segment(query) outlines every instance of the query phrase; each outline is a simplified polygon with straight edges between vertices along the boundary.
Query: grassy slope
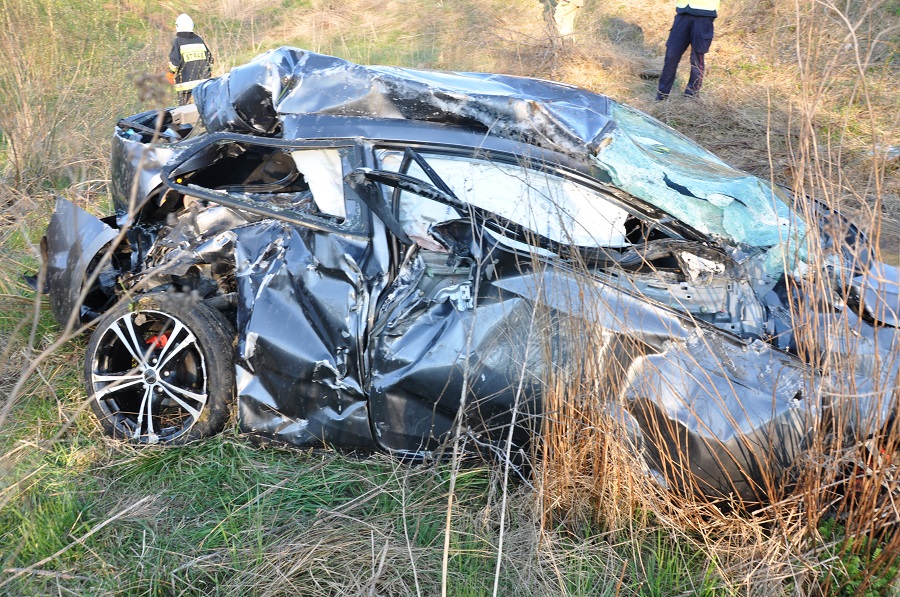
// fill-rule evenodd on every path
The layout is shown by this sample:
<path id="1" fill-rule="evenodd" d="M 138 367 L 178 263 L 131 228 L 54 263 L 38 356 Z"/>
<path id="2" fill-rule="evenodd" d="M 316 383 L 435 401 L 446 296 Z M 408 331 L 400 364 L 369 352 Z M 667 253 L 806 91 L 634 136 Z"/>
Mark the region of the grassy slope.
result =
<path id="1" fill-rule="evenodd" d="M 77 339 L 44 359 L 25 381 L 0 434 L 0 594 L 436 594 L 440 588 L 449 470 L 401 465 L 385 459 L 258 449 L 233 434 L 177 450 L 134 451 L 104 439 L 84 408 L 79 372 L 84 340 Z M 268 48 L 290 43 L 357 61 L 443 69 L 499 71 L 569 81 L 631 103 L 690 135 L 738 166 L 868 214 L 881 210 L 895 216 L 900 208 L 897 164 L 878 163 L 879 148 L 900 146 L 898 76 L 898 1 L 852 2 L 831 10 L 827 4 L 736 1 L 723 6 L 703 98 L 692 102 L 679 97 L 658 105 L 652 99 L 656 83 L 639 75 L 658 68 L 672 11 L 669 0 L 588 2 L 577 23 L 576 43 L 562 44 L 547 30 L 547 9 L 535 1 L 314 0 L 216 0 L 190 4 L 197 28 L 216 52 L 218 74 Z M 31 295 L 16 275 L 36 265 L 36 242 L 51 207 L 50 192 L 59 190 L 97 212 L 103 211 L 109 132 L 115 117 L 155 106 L 166 89 L 158 87 L 175 16 L 188 2 L 3 0 L 0 54 L 0 197 L 2 204 L 0 295 L 0 385 L 5 399 L 35 355 L 55 341 L 59 331 L 44 310 L 33 326 Z M 513 485 L 498 586 L 500 595 L 556 594 L 803 593 L 821 585 L 832 591 L 868 560 L 834 556 L 842 545 L 840 533 L 819 537 L 782 517 L 782 533 L 732 517 L 701 512 L 693 524 L 672 511 L 626 511 L 568 494 L 565 509 L 537 500 L 526 486 Z M 488 470 L 466 470 L 456 484 L 448 575 L 451 595 L 490 594 L 499 544 L 501 480 Z M 850 38 L 841 15 L 861 24 Z"/>

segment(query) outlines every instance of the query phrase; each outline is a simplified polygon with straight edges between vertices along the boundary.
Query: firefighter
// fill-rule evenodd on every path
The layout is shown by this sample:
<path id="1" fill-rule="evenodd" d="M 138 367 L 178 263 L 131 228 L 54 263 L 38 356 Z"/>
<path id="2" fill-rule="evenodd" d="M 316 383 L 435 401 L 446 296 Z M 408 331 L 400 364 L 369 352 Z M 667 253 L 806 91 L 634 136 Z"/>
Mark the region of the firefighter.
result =
<path id="1" fill-rule="evenodd" d="M 705 54 L 709 51 L 714 33 L 713 21 L 717 16 L 720 0 L 676 0 L 676 15 L 666 45 L 664 64 L 658 86 L 657 100 L 664 100 L 668 97 L 674 82 L 677 68 L 683 54 L 690 45 L 691 49 L 690 61 L 691 69 L 689 78 L 684 94 L 689 97 L 696 96 L 701 89 L 705 68 Z"/>
<path id="2" fill-rule="evenodd" d="M 194 25 L 192 19 L 186 14 L 180 14 L 175 21 L 176 35 L 169 57 L 167 78 L 173 85 L 178 95 L 179 105 L 184 105 L 192 102 L 192 91 L 194 87 L 210 76 L 213 57 L 209 49 L 201 37 L 193 33 Z"/>

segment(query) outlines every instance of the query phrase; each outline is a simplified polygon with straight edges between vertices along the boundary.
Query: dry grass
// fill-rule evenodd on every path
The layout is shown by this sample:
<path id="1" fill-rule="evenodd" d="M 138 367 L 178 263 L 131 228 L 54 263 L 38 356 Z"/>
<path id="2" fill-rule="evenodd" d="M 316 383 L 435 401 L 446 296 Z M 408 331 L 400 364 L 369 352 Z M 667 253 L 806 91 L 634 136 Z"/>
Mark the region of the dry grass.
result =
<path id="1" fill-rule="evenodd" d="M 857 580 L 896 567 L 900 538 L 895 532 L 897 507 L 890 502 L 896 471 L 883 460 L 896 451 L 896 430 L 880 438 L 886 456 L 833 442 L 840 419 L 817 431 L 808 459 L 798 466 L 792 487 L 760 511 L 729 510 L 686 496 L 674 497 L 650 481 L 614 417 L 618 388 L 640 348 L 566 329 L 584 357 L 548 379 L 552 417 L 534 480 L 536 493 L 492 477 L 486 499 L 457 502 L 451 512 L 454 555 L 481 552 L 460 570 L 441 571 L 441 541 L 411 542 L 411 528 L 446 506 L 447 494 L 408 496 L 431 472 L 388 465 L 391 478 L 374 483 L 361 473 L 362 498 L 312 516 L 309 525 L 287 523 L 254 537 L 188 559 L 172 572 L 172 586 L 200 592 L 214 585 L 224 594 L 285 593 L 436 594 L 442 575 L 453 583 L 474 571 L 490 577 L 495 555 L 510 572 L 504 580 L 520 594 L 581 594 L 592 589 L 572 580 L 604 578 L 609 594 L 637 594 L 652 585 L 659 553 L 672 553 L 693 575 L 682 585 L 753 595 L 837 593 L 871 589 Z M 634 105 L 681 130 L 737 166 L 857 214 L 864 228 L 874 229 L 889 261 L 900 256 L 897 228 L 883 218 L 900 216 L 900 165 L 889 149 L 900 147 L 900 48 L 900 8 L 895 0 L 840 3 L 737 0 L 722 7 L 702 98 L 652 102 L 656 82 L 641 75 L 658 68 L 672 14 L 670 1 L 588 3 L 577 21 L 575 43 L 563 44 L 548 25 L 546 6 L 532 0 L 451 2 L 318 0 L 273 12 L 269 2 L 202 1 L 193 18 L 217 55 L 219 73 L 261 51 L 287 42 L 358 61 L 443 69 L 495 71 L 557 79 L 581 85 Z M 53 327 L 43 320 L 34 334 L 26 290 L 13 276 L 35 262 L 34 244 L 52 189 L 83 193 L 99 209 L 106 172 L 109 133 L 114 117 L 148 108 L 131 89 L 133 76 L 161 71 L 179 4 L 118 3 L 111 13 L 107 4 L 86 2 L 85 14 L 105 14 L 104 22 L 77 22 L 60 4 L 4 0 L 0 42 L 0 247 L 9 267 L 3 269 L 0 386 L 5 398 L 35 354 L 55 340 Z M 31 446 L 71 425 L 95 443 L 98 432 L 76 414 L 82 402 L 77 381 L 60 391 L 58 380 L 72 355 L 55 355 L 22 386 L 23 405 L 3 429 Z M 792 314 L 808 330 L 805 350 L 812 361 L 820 345 L 851 348 L 832 352 L 826 371 L 848 370 L 856 364 L 849 331 L 829 328 L 814 304 Z M 167 508 L 148 490 L 109 507 L 106 522 L 132 521 L 151 529 Z M 4 477 L 29 457 L 20 444 L 0 461 Z M 366 509 L 378 497 L 394 502 L 402 517 Z M 849 381 L 833 399 L 846 402 L 860 391 Z M 77 568 L 59 568 L 62 581 L 84 582 Z M 817 297 L 827 291 L 812 277 L 803 290 Z M 29 404 L 52 397 L 54 416 Z M 294 471 L 282 472 L 272 483 L 292 483 Z M 129 535 L 131 549 L 140 550 L 140 541 Z M 114 29 L 113 38 L 91 37 Z M 831 532 L 833 520 L 847 532 Z M 96 462 L 116 461 L 109 453 Z M 251 536 L 259 527 L 239 531 Z"/>

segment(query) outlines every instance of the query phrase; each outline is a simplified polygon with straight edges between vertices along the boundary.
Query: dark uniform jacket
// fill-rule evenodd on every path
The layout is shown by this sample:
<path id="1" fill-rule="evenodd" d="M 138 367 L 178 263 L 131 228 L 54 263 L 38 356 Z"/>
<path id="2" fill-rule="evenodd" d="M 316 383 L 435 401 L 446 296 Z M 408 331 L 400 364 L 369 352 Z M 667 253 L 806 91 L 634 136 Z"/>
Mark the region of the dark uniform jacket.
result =
<path id="1" fill-rule="evenodd" d="M 201 37 L 192 32 L 178 32 L 169 56 L 169 68 L 175 75 L 175 91 L 191 91 L 197 84 L 210 77 L 213 57 L 209 49 Z"/>

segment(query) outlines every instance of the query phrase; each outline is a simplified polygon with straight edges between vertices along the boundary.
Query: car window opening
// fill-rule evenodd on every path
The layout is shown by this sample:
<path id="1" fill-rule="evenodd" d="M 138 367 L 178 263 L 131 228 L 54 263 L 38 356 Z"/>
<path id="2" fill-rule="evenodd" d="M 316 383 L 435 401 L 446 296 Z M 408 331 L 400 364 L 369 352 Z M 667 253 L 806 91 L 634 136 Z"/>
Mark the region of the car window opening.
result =
<path id="1" fill-rule="evenodd" d="M 746 284 L 734 284 L 735 264 L 725 255 L 698 242 L 675 237 L 664 230 L 660 223 L 642 219 L 603 198 L 600 193 L 564 178 L 533 169 L 457 156 L 417 153 L 408 148 L 403 152 L 380 151 L 379 160 L 384 167 L 399 171 L 391 199 L 396 219 L 417 249 L 425 269 L 434 274 L 433 263 L 459 263 L 460 257 L 473 257 L 467 244 L 446 231 L 479 224 L 479 229 L 489 240 L 488 245 L 500 245 L 520 256 L 515 267 L 530 267 L 532 256 L 555 257 L 583 264 L 609 283 L 745 338 L 768 338 L 775 332 L 762 304 Z M 477 273 L 472 267 L 468 282 L 458 280 L 461 271 L 442 277 L 450 293 L 436 293 L 420 288 L 430 300 L 450 300 L 461 310 L 470 304 L 468 285 Z M 494 262 L 487 258 L 482 273 L 487 279 L 493 272 Z M 466 206 L 468 214 L 461 213 L 450 202 Z M 381 182 L 388 182 L 389 172 L 382 171 Z M 436 189 L 440 186 L 452 190 L 449 194 Z M 412 183 L 419 179 L 421 189 Z"/>
<path id="2" fill-rule="evenodd" d="M 343 173 L 349 170 L 345 148 L 303 148 L 256 145 L 233 142 L 211 144 L 184 161 L 190 168 L 175 176 L 173 182 L 178 192 L 184 194 L 186 207 L 189 197 L 212 200 L 231 207 L 312 227 L 340 231 L 356 231 L 361 225 L 358 206 L 347 204 Z M 173 204 L 169 209 L 178 208 Z"/>

